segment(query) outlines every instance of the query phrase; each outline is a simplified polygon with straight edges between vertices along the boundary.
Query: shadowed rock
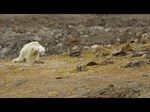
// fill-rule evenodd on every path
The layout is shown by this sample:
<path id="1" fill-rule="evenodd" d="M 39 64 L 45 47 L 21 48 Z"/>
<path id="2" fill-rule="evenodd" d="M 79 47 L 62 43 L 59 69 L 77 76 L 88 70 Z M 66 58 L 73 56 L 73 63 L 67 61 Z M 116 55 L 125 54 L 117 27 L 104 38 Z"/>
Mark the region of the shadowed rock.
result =
<path id="1" fill-rule="evenodd" d="M 118 50 L 114 50 L 112 53 L 112 56 L 124 56 L 128 54 L 128 52 L 133 52 L 134 51 L 132 47 L 131 48 L 130 44 L 126 44 L 125 46 Z"/>
<path id="2" fill-rule="evenodd" d="M 87 66 L 90 66 L 99 65 L 99 64 L 93 61 L 92 61 L 88 63 L 87 62 Z"/>
<path id="3" fill-rule="evenodd" d="M 121 48 L 120 50 L 115 50 L 112 52 L 112 56 L 125 56 L 126 54 L 126 52 L 122 51 L 121 52 Z"/>

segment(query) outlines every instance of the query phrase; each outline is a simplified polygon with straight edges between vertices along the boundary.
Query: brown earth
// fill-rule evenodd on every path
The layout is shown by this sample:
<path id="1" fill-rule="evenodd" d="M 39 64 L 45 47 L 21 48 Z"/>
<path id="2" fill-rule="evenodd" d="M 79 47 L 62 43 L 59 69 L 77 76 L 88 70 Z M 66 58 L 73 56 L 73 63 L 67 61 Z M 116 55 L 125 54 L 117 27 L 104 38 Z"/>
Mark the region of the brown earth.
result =
<path id="1" fill-rule="evenodd" d="M 120 39 L 126 42 L 132 38 L 140 38 L 143 33 L 149 33 L 149 25 L 150 15 L 111 15 L 107 14 L 99 15 L 95 14 L 93 15 L 89 14 L 85 15 L 81 14 L 77 15 L 73 14 L 69 15 L 24 15 L 25 14 L 17 15 L 6 15 L 0 15 L 0 61 L 0 97 L 3 98 L 72 98 L 150 98 L 150 76 L 149 72 L 150 66 L 149 64 L 145 64 L 144 66 L 132 68 L 120 68 L 120 66 L 124 65 L 129 62 L 135 60 L 141 60 L 147 63 L 148 59 L 144 59 L 140 57 L 136 57 L 116 56 L 111 57 L 110 55 L 112 51 L 124 45 L 125 42 L 118 44 L 116 39 L 120 36 Z M 36 63 L 32 64 L 24 63 L 12 63 L 12 59 L 17 57 L 19 54 L 19 52 L 23 45 L 29 42 L 33 39 L 35 35 L 43 39 L 36 38 L 47 49 L 46 56 L 40 57 L 40 61 L 42 61 L 45 63 Z M 80 27 L 102 26 L 105 29 L 94 33 L 83 34 L 72 30 L 70 34 L 64 35 L 62 37 L 63 41 L 61 41 L 57 38 L 55 36 L 51 38 L 49 36 L 51 35 L 46 35 L 50 29 L 59 29 L 64 28 L 65 31 L 70 24 L 74 26 L 78 29 L 85 29 Z M 83 50 L 81 56 L 75 57 L 71 57 L 66 53 L 67 49 L 75 45 L 77 45 L 81 47 L 95 45 L 93 44 L 106 45 L 112 44 L 111 46 L 104 49 L 100 49 L 95 52 L 91 52 L 88 50 Z M 77 65 L 83 63 L 81 64 L 86 64 L 91 61 L 95 61 L 95 62 L 99 63 L 108 58 L 112 58 L 114 63 L 103 65 L 86 66 L 86 71 L 77 71 Z M 145 44 L 139 43 L 132 43 L 133 46 L 140 47 L 141 49 L 145 49 L 150 47 L 149 43 Z M 109 52 L 109 55 L 100 56 L 96 56 L 106 50 Z M 60 43 L 64 46 L 62 48 L 53 48 Z M 66 37 L 68 35 L 74 36 L 70 38 Z M 61 49 L 63 52 L 56 52 Z M 28 32 L 32 32 L 29 35 Z M 56 40 L 59 40 L 58 44 Z"/>

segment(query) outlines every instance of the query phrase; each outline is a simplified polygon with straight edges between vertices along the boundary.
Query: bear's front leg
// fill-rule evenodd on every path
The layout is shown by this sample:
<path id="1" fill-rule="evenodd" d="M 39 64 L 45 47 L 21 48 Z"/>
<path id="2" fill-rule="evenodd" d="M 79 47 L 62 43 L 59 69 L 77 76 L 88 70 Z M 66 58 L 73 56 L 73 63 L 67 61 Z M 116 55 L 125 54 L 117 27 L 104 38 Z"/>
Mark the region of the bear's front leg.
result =
<path id="1" fill-rule="evenodd" d="M 35 61 L 34 57 L 30 54 L 26 59 L 26 62 L 30 64 L 33 64 Z"/>
<path id="2" fill-rule="evenodd" d="M 36 56 L 35 54 L 36 58 L 35 61 L 38 61 L 39 59 L 39 52 L 37 52 Z"/>

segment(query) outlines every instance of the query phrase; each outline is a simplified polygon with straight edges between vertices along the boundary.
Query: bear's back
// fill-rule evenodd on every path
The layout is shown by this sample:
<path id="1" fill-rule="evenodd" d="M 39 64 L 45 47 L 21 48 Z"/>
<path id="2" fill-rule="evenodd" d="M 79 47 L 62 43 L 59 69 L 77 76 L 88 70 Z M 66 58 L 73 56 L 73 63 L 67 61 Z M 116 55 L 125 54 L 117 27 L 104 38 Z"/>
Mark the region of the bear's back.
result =
<path id="1" fill-rule="evenodd" d="M 36 46 L 40 46 L 40 44 L 36 41 L 32 41 L 34 42 L 30 42 L 29 44 L 36 45 Z"/>
<path id="2" fill-rule="evenodd" d="M 24 49 L 28 50 L 27 49 L 33 48 L 41 46 L 40 45 L 38 42 L 34 41 L 32 42 L 31 42 L 27 44 L 24 45 L 22 50 Z"/>

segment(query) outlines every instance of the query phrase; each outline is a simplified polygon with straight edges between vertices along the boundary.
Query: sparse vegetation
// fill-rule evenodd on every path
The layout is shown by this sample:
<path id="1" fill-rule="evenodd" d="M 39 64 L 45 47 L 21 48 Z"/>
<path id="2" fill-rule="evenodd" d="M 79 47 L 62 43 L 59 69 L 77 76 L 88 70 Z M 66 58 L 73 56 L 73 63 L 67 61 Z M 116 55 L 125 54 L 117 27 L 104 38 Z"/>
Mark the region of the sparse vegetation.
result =
<path id="1" fill-rule="evenodd" d="M 75 97 L 82 97 L 82 94 L 85 94 L 89 88 L 101 89 L 106 87 L 111 84 L 116 85 L 114 86 L 120 87 L 125 84 L 126 85 L 128 85 L 127 81 L 131 81 L 131 82 L 136 80 L 136 84 L 138 82 L 142 84 L 148 84 L 149 82 L 149 78 L 143 78 L 141 80 L 142 75 L 147 74 L 148 76 L 146 77 L 149 77 L 148 72 L 149 68 L 150 70 L 150 65 L 148 65 L 138 68 L 124 68 L 126 69 L 119 68 L 119 65 L 123 65 L 128 62 L 132 60 L 136 59 L 135 58 L 117 57 L 113 57 L 114 63 L 109 65 L 103 66 L 98 65 L 92 66 L 87 66 L 87 71 L 78 72 L 76 69 L 77 64 L 82 62 L 86 64 L 91 60 L 94 59 L 98 61 L 98 62 L 102 62 L 105 57 L 97 58 L 91 53 L 87 53 L 90 55 L 85 55 L 85 57 L 72 57 L 65 55 L 67 54 L 56 55 L 45 57 L 39 58 L 45 63 L 43 64 L 35 64 L 31 65 L 26 63 L 13 64 L 10 60 L 0 60 L 1 65 L 0 74 L 1 83 L 0 84 L 0 96 L 3 97 L 70 97 L 76 95 L 78 95 Z M 58 75 L 62 79 L 57 79 Z M 80 89 L 84 89 L 81 92 Z M 71 91 L 73 92 L 67 92 L 69 91 L 67 90 Z M 137 59 L 139 59 L 139 57 L 136 58 Z M 80 85 L 84 85 L 83 87 Z"/>

